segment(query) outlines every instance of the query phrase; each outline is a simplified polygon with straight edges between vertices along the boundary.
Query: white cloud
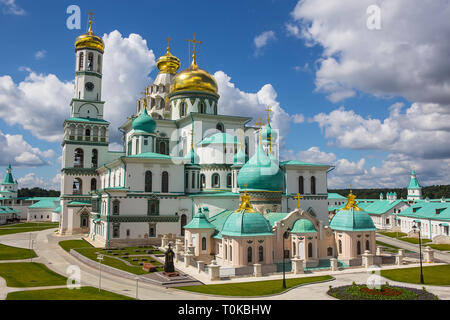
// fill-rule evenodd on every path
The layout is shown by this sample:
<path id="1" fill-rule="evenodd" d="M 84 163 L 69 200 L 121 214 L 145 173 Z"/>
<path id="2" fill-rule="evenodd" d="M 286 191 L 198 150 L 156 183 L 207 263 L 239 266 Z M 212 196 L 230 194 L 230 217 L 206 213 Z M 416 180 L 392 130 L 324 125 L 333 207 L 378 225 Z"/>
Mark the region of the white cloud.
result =
<path id="1" fill-rule="evenodd" d="M 39 60 L 45 57 L 47 53 L 47 51 L 45 50 L 40 50 L 36 52 L 35 55 L 35 59 Z"/>
<path id="2" fill-rule="evenodd" d="M 276 39 L 275 32 L 273 31 L 268 31 L 261 33 L 262 34 L 256 36 L 253 41 L 256 49 L 255 54 L 255 56 L 257 56 L 261 54 L 261 50 L 271 41 L 277 40 Z"/>
<path id="3" fill-rule="evenodd" d="M 52 142 L 61 141 L 63 133 L 62 129 L 63 121 L 70 116 L 70 101 L 73 96 L 74 81 L 62 81 L 54 74 L 38 74 L 27 68 L 23 67 L 20 69 L 29 73 L 25 80 L 16 85 L 9 75 L 0 76 L 0 117 L 10 125 L 19 124 L 38 138 Z M 106 102 L 105 107 L 105 119 L 111 122 L 110 131 L 111 140 L 119 140 L 120 135 L 117 129 L 128 115 L 135 113 L 135 102 L 140 92 L 149 81 L 148 75 L 155 65 L 155 58 L 152 50 L 148 49 L 146 41 L 140 35 L 131 34 L 125 39 L 117 30 L 103 36 L 105 43 L 103 86 L 103 98 Z"/>
<path id="4" fill-rule="evenodd" d="M 48 160 L 55 156 L 55 152 L 50 149 L 42 152 L 39 148 L 34 148 L 24 140 L 22 135 L 15 135 L 3 134 L 0 130 L 0 165 L 6 165 L 10 164 L 18 166 L 43 166 L 48 164 Z"/>
<path id="5" fill-rule="evenodd" d="M 271 84 L 265 84 L 257 93 L 250 93 L 242 91 L 231 82 L 231 77 L 222 71 L 217 71 L 214 75 L 218 85 L 220 98 L 219 103 L 219 114 L 247 116 L 253 118 L 253 125 L 259 117 L 266 120 L 266 114 L 265 112 L 266 106 L 270 106 L 272 110 L 271 119 L 271 124 L 272 128 L 280 130 L 279 131 L 281 141 L 289 131 L 290 127 L 290 115 L 282 108 L 277 100 L 277 93 Z"/>
<path id="6" fill-rule="evenodd" d="M 6 14 L 21 15 L 25 15 L 26 13 L 24 9 L 18 6 L 15 2 L 15 0 L 0 0 L 0 4 L 3 8 L 3 13 Z"/>
<path id="7" fill-rule="evenodd" d="M 58 174 L 54 177 L 50 179 L 46 179 L 42 177 L 38 177 L 35 173 L 29 173 L 25 175 L 25 176 L 18 179 L 19 188 L 32 188 L 37 187 L 42 188 L 48 190 L 60 190 L 61 178 L 61 174 Z"/>
<path id="8" fill-rule="evenodd" d="M 365 24 L 369 16 L 366 12 L 368 6 L 374 4 L 373 0 L 347 0 L 343 1 L 315 0 L 300 0 L 292 13 L 293 22 L 289 30 L 305 39 L 307 45 L 320 45 L 323 49 L 323 56 L 319 61 L 316 82 L 317 90 L 327 93 L 332 101 L 338 101 L 353 96 L 358 89 L 378 96 L 403 96 L 415 102 L 450 104 L 450 64 L 448 58 L 450 54 L 450 42 L 444 40 L 450 38 L 450 7 L 447 1 L 424 0 L 411 2 L 410 0 L 380 0 L 376 2 L 381 9 L 381 30 L 369 30 Z M 300 28 L 297 33 L 294 26 Z"/>
<path id="9" fill-rule="evenodd" d="M 293 122 L 297 124 L 303 123 L 305 120 L 304 115 L 302 114 L 295 114 L 291 116 Z"/>
<path id="10" fill-rule="evenodd" d="M 299 38 L 301 36 L 300 32 L 300 28 L 296 25 L 291 23 L 286 23 L 285 26 L 286 30 L 288 34 L 289 35 L 294 36 Z"/>

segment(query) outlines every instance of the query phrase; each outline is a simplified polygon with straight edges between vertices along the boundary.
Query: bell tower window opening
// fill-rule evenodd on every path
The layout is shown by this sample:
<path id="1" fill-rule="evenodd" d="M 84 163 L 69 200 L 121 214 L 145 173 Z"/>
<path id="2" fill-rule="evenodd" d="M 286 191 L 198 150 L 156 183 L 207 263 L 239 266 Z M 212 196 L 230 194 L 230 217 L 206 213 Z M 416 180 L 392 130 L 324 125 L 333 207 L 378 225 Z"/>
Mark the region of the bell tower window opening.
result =
<path id="1" fill-rule="evenodd" d="M 102 57 L 99 53 L 98 57 L 97 70 L 98 73 L 101 73 L 102 71 L 101 67 L 102 61 Z"/>
<path id="2" fill-rule="evenodd" d="M 81 195 L 82 193 L 82 180 L 79 178 L 75 178 L 73 184 L 73 190 L 72 194 L 75 195 Z"/>
<path id="3" fill-rule="evenodd" d="M 84 166 L 84 152 L 81 148 L 77 148 L 75 151 L 74 160 L 74 167 L 77 168 L 83 168 Z"/>
<path id="4" fill-rule="evenodd" d="M 79 57 L 79 66 L 78 70 L 82 70 L 84 65 L 84 52 L 80 52 Z"/>
<path id="5" fill-rule="evenodd" d="M 200 113 L 202 114 L 206 113 L 206 107 L 204 103 L 202 101 L 200 104 Z"/>
<path id="6" fill-rule="evenodd" d="M 94 178 L 92 178 L 91 181 L 91 191 L 93 191 L 97 190 L 97 180 Z"/>
<path id="7" fill-rule="evenodd" d="M 88 61 L 87 66 L 89 71 L 93 71 L 94 57 L 92 52 L 88 53 Z"/>
<path id="8" fill-rule="evenodd" d="M 313 175 L 311 178 L 311 194 L 316 194 L 316 179 Z"/>
<path id="9" fill-rule="evenodd" d="M 221 132 L 223 133 L 224 131 L 224 125 L 221 123 L 219 123 L 216 125 L 216 129 Z"/>
<path id="10" fill-rule="evenodd" d="M 299 176 L 299 180 L 298 182 L 299 188 L 299 192 L 300 194 L 304 194 L 304 180 L 303 176 Z"/>
<path id="11" fill-rule="evenodd" d="M 180 105 L 180 117 L 184 117 L 186 113 L 186 106 L 184 102 L 183 101 Z"/>

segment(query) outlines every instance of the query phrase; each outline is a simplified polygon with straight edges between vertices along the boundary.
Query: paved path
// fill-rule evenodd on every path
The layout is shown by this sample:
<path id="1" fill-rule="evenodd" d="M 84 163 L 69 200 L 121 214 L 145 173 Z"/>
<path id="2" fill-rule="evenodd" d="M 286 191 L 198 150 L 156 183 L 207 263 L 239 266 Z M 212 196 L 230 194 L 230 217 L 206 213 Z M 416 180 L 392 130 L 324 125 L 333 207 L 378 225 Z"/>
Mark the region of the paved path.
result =
<path id="1" fill-rule="evenodd" d="M 97 287 L 99 279 L 97 268 L 93 268 L 82 263 L 66 252 L 58 245 L 58 241 L 80 238 L 76 236 L 68 236 L 60 237 L 54 234 L 54 228 L 31 233 L 35 244 L 34 248 L 39 257 L 32 260 L 43 263 L 52 270 L 67 277 L 66 269 L 72 265 L 79 266 L 81 273 L 81 284 Z M 334 299 L 326 294 L 330 285 L 335 286 L 348 285 L 354 281 L 358 283 L 366 283 L 369 274 L 361 269 L 346 269 L 348 270 L 330 273 L 336 279 L 328 282 L 305 285 L 291 290 L 283 294 L 268 297 L 264 299 L 300 299 L 305 300 Z M 138 299 L 157 300 L 163 299 L 170 300 L 216 300 L 243 299 L 215 296 L 201 295 L 177 290 L 140 282 Z M 102 271 L 102 289 L 135 298 L 136 288 L 136 281 L 122 278 Z M 24 239 L 29 239 L 29 234 L 15 234 L 0 236 L 0 244 L 7 240 L 9 245 L 23 244 Z M 429 291 L 437 295 L 442 299 L 450 299 L 450 287 L 426 286 Z M 19 289 L 7 288 L 4 280 L 0 277 L 0 300 L 6 297 L 7 291 Z M 411 287 L 421 288 L 421 285 L 406 284 L 390 281 L 388 283 Z M 236 278 L 229 282 L 256 280 L 255 278 Z M 330 274 L 329 270 L 302 276 L 313 276 L 325 274 Z M 279 279 L 280 275 L 268 276 L 260 280 Z M 249 300 L 262 298 L 244 298 Z M 288 275 L 288 277 L 299 277 L 294 275 Z M 389 243 L 384 238 L 384 242 Z M 387 268 L 397 268 L 393 266 Z"/>
<path id="2" fill-rule="evenodd" d="M 419 252 L 419 245 L 410 243 L 393 238 L 389 237 L 379 234 L 376 235 L 376 240 L 378 240 L 394 246 L 412 251 L 417 252 Z M 450 254 L 448 253 L 442 252 L 438 250 L 434 250 L 434 256 L 435 258 L 447 263 L 450 263 Z M 424 249 L 426 245 L 422 244 L 422 255 Z"/>

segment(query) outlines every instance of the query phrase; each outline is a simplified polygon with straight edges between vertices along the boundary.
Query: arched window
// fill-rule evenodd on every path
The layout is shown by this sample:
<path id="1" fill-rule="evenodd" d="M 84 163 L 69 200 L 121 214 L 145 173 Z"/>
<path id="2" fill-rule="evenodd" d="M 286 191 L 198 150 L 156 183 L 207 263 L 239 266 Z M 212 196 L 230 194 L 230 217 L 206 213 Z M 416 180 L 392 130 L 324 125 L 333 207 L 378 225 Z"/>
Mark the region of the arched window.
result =
<path id="1" fill-rule="evenodd" d="M 92 52 L 88 53 L 88 61 L 87 66 L 89 71 L 93 71 L 94 57 Z"/>
<path id="2" fill-rule="evenodd" d="M 84 65 L 84 52 L 80 52 L 79 57 L 79 70 L 83 70 L 82 69 Z"/>
<path id="3" fill-rule="evenodd" d="M 166 147 L 166 142 L 162 141 L 160 141 L 159 146 L 159 153 L 162 154 L 167 154 Z"/>
<path id="4" fill-rule="evenodd" d="M 185 235 L 185 231 L 184 227 L 187 223 L 187 216 L 184 214 L 182 214 L 180 218 L 181 230 L 181 235 L 183 236 Z"/>
<path id="5" fill-rule="evenodd" d="M 206 178 L 204 174 L 202 174 L 200 175 L 201 185 L 201 189 L 205 188 L 206 186 Z"/>
<path id="6" fill-rule="evenodd" d="M 168 193 L 169 191 L 169 175 L 167 171 L 164 171 L 162 174 L 162 181 L 161 192 L 164 193 Z"/>
<path id="7" fill-rule="evenodd" d="M 75 148 L 74 161 L 74 167 L 77 168 L 83 168 L 84 166 L 84 153 L 83 149 L 79 148 L 77 148 L 76 150 Z"/>
<path id="8" fill-rule="evenodd" d="M 152 192 L 152 172 L 150 171 L 146 171 L 145 174 L 145 192 Z"/>
<path id="9" fill-rule="evenodd" d="M 258 251 L 259 262 L 263 262 L 264 260 L 264 250 L 263 246 L 259 246 Z"/>
<path id="10" fill-rule="evenodd" d="M 73 184 L 73 194 L 76 195 L 81 195 L 82 193 L 82 180 L 79 178 L 75 178 Z"/>
<path id="11" fill-rule="evenodd" d="M 252 254 L 252 247 L 248 247 L 247 252 L 247 256 L 248 260 L 247 258 L 248 263 L 251 263 L 253 261 Z"/>
<path id="12" fill-rule="evenodd" d="M 183 101 L 180 105 L 180 117 L 184 117 L 186 113 L 186 106 L 184 102 Z"/>
<path id="13" fill-rule="evenodd" d="M 230 247 L 229 260 L 232 261 L 233 260 L 232 249 L 232 245 L 230 245 Z"/>
<path id="14" fill-rule="evenodd" d="M 366 240 L 365 245 L 365 250 L 369 250 L 370 252 L 370 244 L 369 240 Z"/>
<path id="15" fill-rule="evenodd" d="M 303 176 L 299 176 L 298 183 L 299 192 L 300 194 L 304 194 L 304 180 Z"/>
<path id="16" fill-rule="evenodd" d="M 228 175 L 227 173 L 227 188 L 231 188 L 232 186 L 232 176 L 230 172 Z"/>
<path id="17" fill-rule="evenodd" d="M 113 203 L 113 215 L 119 215 L 120 213 L 120 201 L 118 200 L 114 200 Z"/>
<path id="18" fill-rule="evenodd" d="M 313 246 L 311 242 L 309 243 L 308 244 L 308 257 L 311 258 L 313 257 Z"/>
<path id="19" fill-rule="evenodd" d="M 189 182 L 189 173 L 187 172 L 185 172 L 185 189 L 188 189 L 189 185 L 188 186 Z"/>
<path id="20" fill-rule="evenodd" d="M 101 70 L 102 61 L 102 57 L 99 53 L 98 57 L 98 61 L 97 70 L 98 73 L 101 73 L 102 69 Z"/>
<path id="21" fill-rule="evenodd" d="M 206 250 L 207 244 L 206 237 L 202 237 L 202 250 Z"/>
<path id="22" fill-rule="evenodd" d="M 311 194 L 316 194 L 316 179 L 313 175 L 311 178 Z"/>
<path id="23" fill-rule="evenodd" d="M 340 239 L 338 242 L 338 246 L 339 254 L 342 254 L 342 242 Z"/>
<path id="24" fill-rule="evenodd" d="M 98 153 L 97 149 L 93 149 L 92 152 L 92 156 L 91 163 L 93 168 L 97 168 L 98 166 Z"/>
<path id="25" fill-rule="evenodd" d="M 296 244 L 294 241 L 292 244 L 292 248 L 293 256 L 297 255 L 296 254 Z"/>
<path id="26" fill-rule="evenodd" d="M 220 186 L 220 177 L 218 173 L 214 173 L 212 176 L 211 185 L 212 188 L 219 188 Z"/>
<path id="27" fill-rule="evenodd" d="M 357 241 L 357 255 L 360 255 L 361 253 L 361 242 L 359 241 Z"/>
<path id="28" fill-rule="evenodd" d="M 90 138 L 91 134 L 91 130 L 89 128 L 85 130 L 85 134 L 86 138 Z"/>
<path id="29" fill-rule="evenodd" d="M 91 180 L 91 191 L 93 191 L 97 190 L 97 179 L 93 178 Z"/>
<path id="30" fill-rule="evenodd" d="M 228 250 L 228 246 L 226 244 L 224 247 L 224 259 L 227 260 L 228 251 L 227 253 Z"/>
<path id="31" fill-rule="evenodd" d="M 205 112 L 206 114 L 206 107 L 204 103 L 202 101 L 200 104 L 200 109 L 199 107 L 200 113 L 204 114 Z"/>
<path id="32" fill-rule="evenodd" d="M 217 123 L 216 128 L 218 131 L 223 132 L 224 132 L 224 125 L 221 123 Z"/>

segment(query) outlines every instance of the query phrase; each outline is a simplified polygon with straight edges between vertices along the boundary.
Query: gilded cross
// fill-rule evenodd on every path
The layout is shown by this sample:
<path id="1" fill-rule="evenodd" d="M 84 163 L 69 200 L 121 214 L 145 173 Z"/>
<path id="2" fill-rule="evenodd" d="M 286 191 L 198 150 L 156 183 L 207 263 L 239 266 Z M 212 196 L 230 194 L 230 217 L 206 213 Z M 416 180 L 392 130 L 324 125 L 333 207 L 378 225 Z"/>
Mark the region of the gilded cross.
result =
<path id="1" fill-rule="evenodd" d="M 193 35 L 193 39 L 186 39 L 187 42 L 191 42 L 193 43 L 193 47 L 192 64 L 196 65 L 196 52 L 197 54 L 196 48 L 196 44 L 202 44 L 202 41 L 197 41 L 196 39 L 196 35 L 194 31 Z"/>
<path id="2" fill-rule="evenodd" d="M 267 123 L 270 123 L 270 112 L 272 112 L 272 111 L 270 106 L 267 106 L 265 110 L 267 113 Z"/>
<path id="3" fill-rule="evenodd" d="M 301 194 L 299 193 L 296 194 L 298 195 L 293 198 L 297 199 L 297 208 L 300 208 L 300 199 L 304 198 L 304 197 L 299 195 Z"/>
<path id="4" fill-rule="evenodd" d="M 262 122 L 262 118 L 258 118 L 258 122 L 256 122 L 256 124 L 259 128 L 263 128 L 261 127 L 266 123 Z"/>
<path id="5" fill-rule="evenodd" d="M 92 30 L 93 16 L 95 15 L 93 11 L 92 13 L 92 9 L 88 14 L 90 16 L 89 21 L 89 32 L 92 32 Z"/>
<path id="6" fill-rule="evenodd" d="M 170 36 L 166 38 L 166 39 L 168 43 L 167 51 L 170 51 L 170 41 L 172 40 Z"/>

